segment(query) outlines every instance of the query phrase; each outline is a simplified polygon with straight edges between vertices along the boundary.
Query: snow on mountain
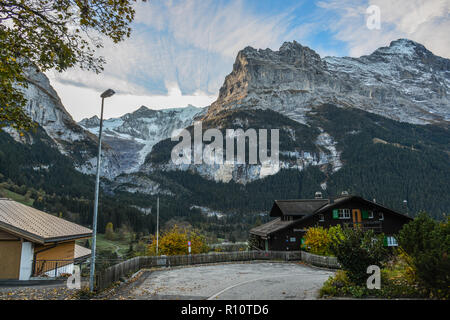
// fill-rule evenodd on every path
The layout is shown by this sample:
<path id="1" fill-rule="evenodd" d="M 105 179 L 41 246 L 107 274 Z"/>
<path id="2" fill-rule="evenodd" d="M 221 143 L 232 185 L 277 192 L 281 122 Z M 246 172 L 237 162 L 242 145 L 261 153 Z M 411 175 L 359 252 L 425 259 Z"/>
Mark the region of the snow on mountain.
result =
<path id="1" fill-rule="evenodd" d="M 146 156 L 152 149 L 154 145 L 160 141 L 171 137 L 173 132 L 187 127 L 191 125 L 195 117 L 201 116 L 204 112 L 206 108 L 198 108 L 191 105 L 183 108 L 176 108 L 157 110 L 150 109 L 144 106 L 133 112 L 125 115 L 119 118 L 112 118 L 103 121 L 103 131 L 105 142 L 112 147 L 118 155 L 122 172 L 132 172 L 137 171 L 144 161 Z M 87 119 L 83 119 L 78 123 L 85 129 L 98 136 L 100 122 L 97 116 Z"/>

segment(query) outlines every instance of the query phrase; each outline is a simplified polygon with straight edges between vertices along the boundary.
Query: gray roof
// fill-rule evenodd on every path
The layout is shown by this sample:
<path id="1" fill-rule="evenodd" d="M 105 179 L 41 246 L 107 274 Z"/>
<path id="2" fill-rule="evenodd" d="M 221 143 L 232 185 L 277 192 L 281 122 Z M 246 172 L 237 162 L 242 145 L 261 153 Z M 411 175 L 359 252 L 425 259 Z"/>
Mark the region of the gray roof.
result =
<path id="1" fill-rule="evenodd" d="M 90 237 L 93 231 L 77 224 L 52 215 L 14 201 L 10 199 L 0 198 L 0 229 L 24 238 L 34 242 L 43 243 L 62 241 Z"/>
<path id="2" fill-rule="evenodd" d="M 305 200 L 275 200 L 275 203 L 284 215 L 295 216 L 303 216 L 311 214 L 328 203 L 329 201 L 326 199 L 309 199 Z M 275 216 L 272 213 L 271 216 Z"/>
<path id="3" fill-rule="evenodd" d="M 277 218 L 267 223 L 251 229 L 250 233 L 264 237 L 271 233 L 272 233 L 278 230 L 282 229 L 295 222 L 296 221 L 282 221 L 281 218 Z"/>
<path id="4" fill-rule="evenodd" d="M 91 254 L 91 249 L 75 244 L 74 255 L 74 259 L 83 259 L 89 257 Z"/>

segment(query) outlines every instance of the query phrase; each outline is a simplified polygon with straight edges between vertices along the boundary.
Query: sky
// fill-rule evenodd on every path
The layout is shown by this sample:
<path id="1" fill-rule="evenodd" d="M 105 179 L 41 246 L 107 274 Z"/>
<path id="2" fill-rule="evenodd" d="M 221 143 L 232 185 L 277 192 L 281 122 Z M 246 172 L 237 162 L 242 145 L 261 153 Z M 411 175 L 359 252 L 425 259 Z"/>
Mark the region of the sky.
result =
<path id="1" fill-rule="evenodd" d="M 388 46 L 391 41 L 401 38 L 407 38 L 422 44 L 436 55 L 450 58 L 450 0 L 291 0 L 150 0 L 135 4 L 136 16 L 131 26 L 133 30 L 131 37 L 116 45 L 105 38 L 103 48 L 97 52 L 106 59 L 105 70 L 100 74 L 73 68 L 61 73 L 52 70 L 46 73 L 66 108 L 76 121 L 99 114 L 101 100 L 99 96 L 105 90 L 112 87 L 117 94 L 105 101 L 105 118 L 118 117 L 135 110 L 144 105 L 153 109 L 184 107 L 190 104 L 199 107 L 207 106 L 214 102 L 226 75 L 230 73 L 238 52 L 248 46 L 256 48 L 277 50 L 286 41 L 295 41 L 314 50 L 322 56 L 347 56 L 358 57 L 372 52 L 382 46 Z M 373 28 L 373 21 L 379 21 L 379 28 Z"/>

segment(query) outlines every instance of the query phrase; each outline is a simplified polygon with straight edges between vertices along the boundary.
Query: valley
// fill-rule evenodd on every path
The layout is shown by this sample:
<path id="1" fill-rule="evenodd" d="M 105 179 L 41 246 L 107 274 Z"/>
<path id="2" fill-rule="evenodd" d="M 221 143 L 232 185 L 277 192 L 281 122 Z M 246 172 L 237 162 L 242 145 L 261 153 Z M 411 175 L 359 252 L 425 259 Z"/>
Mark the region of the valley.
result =
<path id="1" fill-rule="evenodd" d="M 344 190 L 412 215 L 425 210 L 438 220 L 447 214 L 449 209 L 450 143 L 450 60 L 436 56 L 419 43 L 405 39 L 399 39 L 369 55 L 358 58 L 340 57 L 321 57 L 313 50 L 294 41 L 284 43 L 278 51 L 245 48 L 238 53 L 232 71 L 225 79 L 217 100 L 205 109 L 192 106 L 160 110 L 142 106 L 133 112 L 104 121 L 104 145 L 102 151 L 102 169 L 99 232 L 103 233 L 109 221 L 117 228 L 126 227 L 143 237 L 156 231 L 156 198 L 160 197 L 161 224 L 187 223 L 203 231 L 213 241 L 218 238 L 246 241 L 250 227 L 269 221 L 268 213 L 274 199 L 312 198 L 317 190 L 327 197 L 337 196 Z M 94 179 L 99 120 L 97 116 L 76 123 L 65 109 L 46 76 L 34 70 L 27 70 L 30 86 L 25 93 L 28 100 L 26 111 L 38 125 L 38 129 L 21 137 L 8 127 L 0 133 L 0 189 L 5 197 L 17 197 L 35 207 L 87 226 L 92 223 Z M 185 128 L 192 133 L 194 121 L 202 121 L 203 131 L 217 127 L 224 135 L 226 129 L 280 129 L 280 167 L 270 171 L 259 164 L 175 164 L 171 162 L 171 151 L 177 142 L 170 139 L 173 133 Z"/>

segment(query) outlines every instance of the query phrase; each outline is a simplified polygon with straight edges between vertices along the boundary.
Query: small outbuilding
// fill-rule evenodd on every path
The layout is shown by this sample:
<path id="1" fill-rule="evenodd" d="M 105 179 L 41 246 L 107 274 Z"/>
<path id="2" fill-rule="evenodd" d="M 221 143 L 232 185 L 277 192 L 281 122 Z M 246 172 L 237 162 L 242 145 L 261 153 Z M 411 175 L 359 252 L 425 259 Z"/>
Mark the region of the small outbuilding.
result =
<path id="1" fill-rule="evenodd" d="M 91 238 L 92 230 L 44 212 L 9 199 L 0 198 L 0 279 L 17 280 L 28 280 L 33 277 L 41 277 L 58 276 L 65 273 L 72 273 L 74 264 L 90 256 L 90 250 L 75 244 L 75 240 Z"/>
<path id="2" fill-rule="evenodd" d="M 250 235 L 253 239 L 255 249 L 270 251 L 299 251 L 308 228 L 320 226 L 327 228 L 337 225 L 359 227 L 365 230 L 371 229 L 378 233 L 385 233 L 385 246 L 396 246 L 397 242 L 394 236 L 404 225 L 412 220 L 409 216 L 388 208 L 373 201 L 367 200 L 359 196 L 345 194 L 335 199 L 323 199 L 319 191 L 313 199 L 287 200 L 275 200 L 269 215 L 276 219 L 250 230 Z"/>

